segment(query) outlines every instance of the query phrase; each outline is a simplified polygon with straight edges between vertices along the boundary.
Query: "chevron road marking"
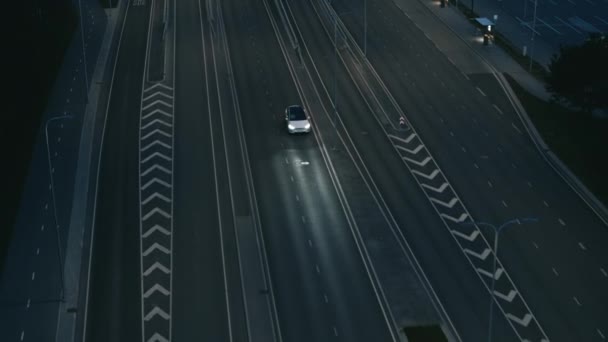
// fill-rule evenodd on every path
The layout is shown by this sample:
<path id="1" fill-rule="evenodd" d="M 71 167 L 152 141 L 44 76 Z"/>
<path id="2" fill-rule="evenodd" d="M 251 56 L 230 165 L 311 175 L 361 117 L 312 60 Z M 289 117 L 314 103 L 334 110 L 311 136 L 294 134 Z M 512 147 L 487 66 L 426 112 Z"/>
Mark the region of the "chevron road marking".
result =
<path id="1" fill-rule="evenodd" d="M 169 138 L 173 137 L 169 134 L 157 128 L 157 129 L 154 130 L 148 133 L 140 139 L 142 140 L 142 141 L 157 133 Z"/>
<path id="2" fill-rule="evenodd" d="M 149 95 L 142 99 L 142 102 L 145 102 L 151 98 L 157 95 L 163 96 L 167 98 L 172 100 L 173 98 L 173 96 L 160 91 L 153 93 Z"/>
<path id="3" fill-rule="evenodd" d="M 502 268 L 498 268 L 494 274 L 494 278 L 495 280 L 499 280 L 504 271 Z M 483 269 L 479 268 L 477 268 L 477 270 L 479 273 L 484 275 L 490 278 L 492 278 L 492 273 Z"/>
<path id="4" fill-rule="evenodd" d="M 157 315 L 161 316 L 163 319 L 168 320 L 170 317 L 171 316 L 158 307 L 155 306 L 144 318 L 147 322 L 148 321 Z"/>
<path id="5" fill-rule="evenodd" d="M 425 147 L 423 146 L 425 145 L 420 144 L 422 145 L 418 145 L 414 150 L 411 150 L 407 148 L 400 145 L 395 145 L 397 149 L 399 149 L 407 152 L 411 154 L 416 154 Z"/>
<path id="6" fill-rule="evenodd" d="M 146 341 L 147 342 L 168 342 L 170 341 L 158 333 L 155 333 L 151 338 Z"/>
<path id="7" fill-rule="evenodd" d="M 485 248 L 483 252 L 480 254 L 471 250 L 464 248 L 466 249 L 463 249 L 465 253 L 469 254 L 479 259 L 484 260 L 486 259 L 491 252 L 492 251 L 488 248 Z"/>
<path id="8" fill-rule="evenodd" d="M 495 290 L 494 293 L 496 296 L 510 303 L 511 303 L 517 294 L 517 291 L 511 289 L 508 295 L 506 295 L 502 293 Z"/>
<path id="9" fill-rule="evenodd" d="M 148 123 L 142 127 L 140 128 L 143 130 L 144 130 L 152 125 L 156 123 L 159 123 L 164 125 L 168 127 L 172 127 L 172 124 L 168 123 L 165 122 L 159 119 L 156 119 Z"/>
<path id="10" fill-rule="evenodd" d="M 157 243 L 155 243 L 142 253 L 143 256 L 146 256 L 153 252 L 153 251 L 157 249 L 161 251 L 166 254 L 170 254 L 170 251 L 166 248 Z"/>
<path id="11" fill-rule="evenodd" d="M 147 269 L 143 274 L 145 276 L 147 276 L 157 269 L 161 271 L 166 274 L 170 274 L 170 270 L 158 262 L 155 262 L 152 266 Z"/>
<path id="12" fill-rule="evenodd" d="M 428 156 L 422 161 L 418 161 L 411 159 L 407 157 L 401 157 L 404 159 L 408 161 L 421 167 L 424 167 L 432 158 L 429 156 Z"/>
<path id="13" fill-rule="evenodd" d="M 403 139 L 399 137 L 394 135 L 388 134 L 389 138 L 400 141 L 406 143 L 408 143 L 417 135 L 414 133 L 411 134 L 407 137 L 409 138 Z"/>
<path id="14" fill-rule="evenodd" d="M 457 236 L 464 239 L 470 241 L 468 242 L 472 242 L 479 236 L 480 232 L 479 230 L 475 230 L 469 235 L 467 235 L 459 231 L 455 230 L 451 230 L 452 233 Z"/>
<path id="15" fill-rule="evenodd" d="M 162 180 L 157 178 L 153 178 L 153 179 L 147 182 L 142 188 L 142 190 L 144 190 L 150 186 L 155 183 L 158 183 L 168 188 L 171 188 L 171 184 L 168 183 Z"/>
<path id="16" fill-rule="evenodd" d="M 172 172 L 164 167 L 157 164 L 155 164 L 146 170 L 140 175 L 143 177 L 147 175 L 147 174 L 155 170 L 160 170 L 170 175 L 172 174 Z"/>
<path id="17" fill-rule="evenodd" d="M 155 208 L 146 214 L 143 218 L 144 221 L 151 217 L 152 216 L 157 213 L 167 218 L 171 218 L 171 215 L 167 213 L 161 209 L 157 207 L 158 208 Z"/>
<path id="18" fill-rule="evenodd" d="M 436 169 L 429 175 L 425 174 L 416 170 L 412 170 L 412 173 L 416 174 L 429 180 L 433 180 L 437 175 L 440 171 L 437 169 Z M 448 184 L 446 183 L 445 183 L 446 185 Z"/>
<path id="19" fill-rule="evenodd" d="M 170 294 L 170 291 L 169 291 L 160 285 L 158 284 L 156 284 L 149 289 L 143 294 L 144 298 L 147 298 L 155 292 L 159 292 L 166 296 Z"/>
<path id="20" fill-rule="evenodd" d="M 147 342 L 170 342 L 170 341 L 158 333 L 155 333 L 151 338 L 146 341 Z"/>
<path id="21" fill-rule="evenodd" d="M 159 152 L 154 152 L 156 153 L 152 154 L 140 162 L 143 164 L 155 157 L 160 157 L 168 161 L 171 161 L 171 158 L 166 156 L 163 154 Z"/>
<path id="22" fill-rule="evenodd" d="M 438 193 L 442 193 L 448 186 L 449 184 L 446 182 L 444 182 L 440 187 L 436 187 L 438 188 L 425 184 L 423 184 L 421 183 L 422 186 L 428 189 Z M 414 170 L 413 172 L 415 172 Z"/>
<path id="23" fill-rule="evenodd" d="M 172 107 L 172 105 L 162 100 L 156 100 L 152 102 L 143 107 L 142 110 L 144 110 L 144 111 L 154 105 L 158 104 L 162 104 L 168 107 Z"/>
<path id="24" fill-rule="evenodd" d="M 144 90 L 146 91 L 143 92 L 149 92 L 154 89 L 158 87 L 161 87 L 172 92 L 173 88 L 168 86 L 161 83 L 156 83 L 150 87 Z"/>
<path id="25" fill-rule="evenodd" d="M 451 208 L 458 202 L 458 198 L 454 197 L 447 203 L 437 199 L 430 197 L 429 198 L 430 200 L 436 203 L 446 207 Z"/>
<path id="26" fill-rule="evenodd" d="M 460 223 L 464 221 L 468 216 L 468 214 L 466 213 L 462 213 L 459 218 L 455 218 L 446 214 L 442 213 L 441 212 L 441 217 L 445 217 L 444 218 L 456 223 Z"/>
<path id="27" fill-rule="evenodd" d="M 532 315 L 530 313 L 526 313 L 524 317 L 522 318 L 517 317 L 509 313 L 506 313 L 505 316 L 509 319 L 516 323 L 517 323 L 522 326 L 527 327 L 532 319 Z"/>
<path id="28" fill-rule="evenodd" d="M 167 236 L 171 234 L 169 231 L 157 224 L 156 225 L 147 231 L 143 234 L 143 237 L 146 238 L 150 235 L 157 231 L 162 233 Z"/>
<path id="29" fill-rule="evenodd" d="M 155 198 L 157 198 L 161 199 L 166 202 L 171 203 L 171 199 L 168 198 L 157 192 L 156 192 L 150 196 L 143 201 L 142 204 L 146 204 L 150 201 Z"/>
<path id="30" fill-rule="evenodd" d="M 149 149 L 154 146 L 159 145 L 168 149 L 172 149 L 172 146 L 169 145 L 159 140 L 156 140 L 152 142 L 144 147 L 142 147 L 140 151 L 143 152 Z"/>
<path id="31" fill-rule="evenodd" d="M 170 118 L 174 117 L 170 114 L 166 112 L 161 109 L 156 109 L 148 113 L 144 116 L 143 115 L 142 120 L 145 120 L 151 116 L 158 113 L 162 114 L 167 117 Z"/>

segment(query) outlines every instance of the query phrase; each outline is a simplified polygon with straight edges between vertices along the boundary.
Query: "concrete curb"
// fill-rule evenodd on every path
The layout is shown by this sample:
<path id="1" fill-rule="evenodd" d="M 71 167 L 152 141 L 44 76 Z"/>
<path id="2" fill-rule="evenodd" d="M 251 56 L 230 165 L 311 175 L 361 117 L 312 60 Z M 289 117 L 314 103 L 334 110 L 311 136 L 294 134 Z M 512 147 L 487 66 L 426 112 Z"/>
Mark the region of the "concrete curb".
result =
<path id="1" fill-rule="evenodd" d="M 423 0 L 418 0 L 429 12 L 451 31 L 483 61 L 493 72 L 498 82 L 502 87 L 517 113 L 529 136 L 545 160 L 553 169 L 568 185 L 589 207 L 608 228 L 608 210 L 603 204 L 557 156 L 551 151 L 530 119 L 527 113 L 508 82 L 502 73 L 489 61 L 481 54 L 469 44 L 470 43 L 448 24 L 436 13 L 426 6 Z"/>
<path id="2" fill-rule="evenodd" d="M 117 9 L 105 10 L 108 14 L 108 20 L 100 52 L 91 81 L 88 97 L 89 101 L 86 108 L 83 121 L 76 173 L 74 191 L 64 266 L 65 297 L 63 302 L 59 305 L 57 328 L 55 341 L 73 341 L 76 336 L 76 323 L 81 306 L 80 299 L 81 274 L 83 262 L 84 238 L 91 226 L 90 217 L 91 175 L 95 138 L 98 134 L 99 128 L 96 124 L 98 116 L 102 91 L 105 86 L 104 80 L 109 68 L 107 63 L 112 51 L 112 44 L 116 32 L 117 18 L 124 6 Z"/>

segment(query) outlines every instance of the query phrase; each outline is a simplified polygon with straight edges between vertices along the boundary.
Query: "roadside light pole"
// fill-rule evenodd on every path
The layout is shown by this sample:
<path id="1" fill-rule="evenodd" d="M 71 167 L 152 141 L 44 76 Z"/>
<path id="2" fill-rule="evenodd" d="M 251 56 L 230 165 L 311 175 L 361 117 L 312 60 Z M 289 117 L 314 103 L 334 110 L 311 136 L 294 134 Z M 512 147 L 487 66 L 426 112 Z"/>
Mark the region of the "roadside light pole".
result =
<path id="1" fill-rule="evenodd" d="M 62 302 L 64 299 L 64 285 L 63 258 L 61 250 L 61 240 L 59 230 L 59 226 L 57 212 L 56 199 L 54 185 L 54 175 L 53 177 L 54 170 L 52 166 L 51 156 L 50 149 L 48 133 L 48 127 L 50 122 L 58 120 L 69 119 L 73 119 L 72 115 L 62 115 L 54 117 L 47 120 L 45 126 L 45 133 L 47 152 L 49 168 L 50 182 L 51 193 L 52 197 L 54 218 L 55 224 L 55 228 L 57 243 L 57 250 L 59 261 L 59 267 L 61 280 L 60 283 L 61 289 L 61 293 L 60 297 Z"/>
<path id="2" fill-rule="evenodd" d="M 463 225 L 473 225 L 489 227 L 494 231 L 494 253 L 493 268 L 491 285 L 490 300 L 489 322 L 488 331 L 488 341 L 491 342 L 492 338 L 493 320 L 494 294 L 495 290 L 496 270 L 498 254 L 498 245 L 499 235 L 501 231 L 505 228 L 514 224 L 520 225 L 526 222 L 536 222 L 539 220 L 535 218 L 522 218 L 520 219 L 514 219 L 506 222 L 497 227 L 496 225 L 490 223 L 482 222 L 468 222 Z"/>

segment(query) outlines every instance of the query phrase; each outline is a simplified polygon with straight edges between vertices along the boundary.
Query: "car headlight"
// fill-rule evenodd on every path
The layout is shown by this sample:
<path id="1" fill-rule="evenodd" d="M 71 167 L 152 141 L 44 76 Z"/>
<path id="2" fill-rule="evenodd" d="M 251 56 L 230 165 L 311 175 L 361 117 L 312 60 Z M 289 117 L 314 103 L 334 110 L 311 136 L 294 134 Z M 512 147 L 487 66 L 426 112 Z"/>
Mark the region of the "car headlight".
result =
<path id="1" fill-rule="evenodd" d="M 308 129 L 306 130 L 310 129 L 311 126 L 310 123 L 308 123 L 305 125 L 305 129 Z"/>
<path id="2" fill-rule="evenodd" d="M 293 124 L 288 124 L 288 129 L 293 130 L 295 129 L 295 126 L 291 125 Z"/>

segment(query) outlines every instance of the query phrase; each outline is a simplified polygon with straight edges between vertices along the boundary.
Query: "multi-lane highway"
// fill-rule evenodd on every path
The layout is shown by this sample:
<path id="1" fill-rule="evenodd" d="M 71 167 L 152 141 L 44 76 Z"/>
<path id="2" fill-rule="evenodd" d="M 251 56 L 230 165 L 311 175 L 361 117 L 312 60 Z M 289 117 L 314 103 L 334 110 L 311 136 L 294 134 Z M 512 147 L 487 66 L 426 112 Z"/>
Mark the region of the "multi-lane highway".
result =
<path id="1" fill-rule="evenodd" d="M 493 314 L 494 340 L 600 341 L 608 334 L 606 285 L 608 264 L 602 248 L 608 240 L 607 228 L 543 160 L 527 136 L 502 88 L 480 59 L 477 74 L 461 70 L 391 1 L 368 1 L 367 62 L 356 45 L 364 33 L 361 2 L 334 1 L 332 8 L 322 1 L 164 1 L 131 1 L 121 33 L 104 132 L 87 293 L 85 339 L 89 341 L 186 340 L 241 341 L 302 341 L 397 341 L 399 328 L 418 322 L 439 324 L 454 341 L 486 340 L 491 299 L 496 301 Z M 313 120 L 313 133 L 290 137 L 285 129 L 284 108 L 292 104 L 305 104 Z M 534 218 L 535 222 L 516 225 L 501 234 L 498 270 L 494 275 L 496 290 L 491 298 L 493 233 L 481 225 L 466 224 L 474 221 L 498 224 L 516 218 Z M 392 291 L 410 269 L 409 292 Z M 403 301 L 417 309 L 404 316 Z M 399 245 L 399 254 L 381 253 Z M 454 38 L 454 49 L 462 49 L 462 42 Z"/>

